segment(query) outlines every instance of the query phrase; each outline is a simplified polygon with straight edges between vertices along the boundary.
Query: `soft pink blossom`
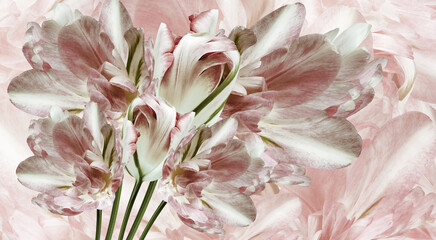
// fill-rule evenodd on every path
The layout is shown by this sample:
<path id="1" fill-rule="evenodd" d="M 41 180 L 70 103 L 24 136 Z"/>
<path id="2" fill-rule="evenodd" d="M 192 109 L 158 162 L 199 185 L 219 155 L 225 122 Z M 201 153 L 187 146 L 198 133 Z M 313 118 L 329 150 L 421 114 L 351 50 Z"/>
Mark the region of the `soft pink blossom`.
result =
<path id="1" fill-rule="evenodd" d="M 253 149 L 247 148 L 244 142 L 233 138 L 237 127 L 237 121 L 231 118 L 219 122 L 210 127 L 202 127 L 194 134 L 184 139 L 173 153 L 166 160 L 160 185 L 160 192 L 164 200 L 168 202 L 176 211 L 180 219 L 189 226 L 203 232 L 218 234 L 223 234 L 223 223 L 238 226 L 247 226 L 255 219 L 256 210 L 249 196 L 251 193 L 245 190 L 251 186 L 251 177 L 244 177 L 258 171 L 262 168 L 263 162 L 258 154 Z"/>
<path id="2" fill-rule="evenodd" d="M 361 46 L 369 34 L 370 25 L 363 23 L 356 23 L 341 31 L 334 29 L 324 34 L 311 34 L 300 36 L 304 21 L 305 9 L 302 4 L 284 5 L 246 29 L 240 27 L 231 33 L 236 36 L 238 49 L 244 49 L 241 55 L 241 64 L 236 86 L 223 112 L 223 117 L 236 116 L 246 128 L 240 131 L 257 133 L 267 145 L 267 155 L 277 163 L 272 169 L 271 182 L 278 182 L 298 184 L 307 184 L 307 178 L 298 177 L 305 173 L 301 166 L 329 169 L 340 168 L 348 165 L 359 156 L 361 149 L 361 140 L 353 125 L 344 118 L 355 113 L 367 105 L 372 99 L 374 95 L 373 87 L 380 81 L 385 60 L 381 59 L 370 61 L 371 54 L 367 48 Z M 289 175 L 294 175 L 294 182 L 287 179 Z"/>
<path id="3" fill-rule="evenodd" d="M 81 111 L 89 100 L 97 102 L 113 118 L 117 118 L 127 109 L 130 95 L 137 92 L 136 86 L 144 83 L 147 73 L 140 59 L 144 51 L 137 51 L 142 45 L 135 45 L 136 38 L 141 36 L 141 32 L 133 28 L 128 14 L 122 5 L 117 1 L 107 0 L 104 5 L 100 17 L 100 22 L 89 16 L 84 16 L 78 11 L 74 12 L 65 4 L 56 5 L 54 19 L 45 21 L 40 25 L 31 22 L 26 33 L 27 39 L 22 51 L 33 69 L 25 72 L 13 79 L 8 89 L 8 93 L 14 105 L 25 111 L 38 116 L 47 116 L 49 109 L 53 105 L 72 111 Z"/>
<path id="4" fill-rule="evenodd" d="M 54 213 L 66 215 L 74 215 L 89 209 L 100 209 L 110 206 L 115 192 L 121 183 L 123 175 L 123 166 L 115 149 L 115 129 L 107 123 L 105 116 L 99 110 L 97 104 L 91 102 L 85 110 L 83 119 L 60 112 L 60 109 L 53 108 L 49 117 L 33 121 L 30 127 L 30 135 L 27 142 L 35 155 L 20 163 L 17 169 L 18 180 L 28 188 L 41 192 L 32 202 Z"/>

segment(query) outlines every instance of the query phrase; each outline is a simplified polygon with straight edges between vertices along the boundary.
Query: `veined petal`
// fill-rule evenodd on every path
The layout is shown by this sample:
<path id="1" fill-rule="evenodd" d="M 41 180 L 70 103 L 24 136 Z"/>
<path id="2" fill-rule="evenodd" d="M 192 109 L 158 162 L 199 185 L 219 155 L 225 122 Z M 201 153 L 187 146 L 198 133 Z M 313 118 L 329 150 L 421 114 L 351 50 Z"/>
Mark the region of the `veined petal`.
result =
<path id="1" fill-rule="evenodd" d="M 270 147 L 280 152 L 280 154 L 275 154 L 275 158 L 281 161 L 309 167 L 327 169 L 333 169 L 347 166 L 359 156 L 361 149 L 361 139 L 357 132 L 351 123 L 344 119 L 340 118 L 327 118 L 326 114 L 320 114 L 318 116 L 306 119 L 277 121 L 270 119 L 260 122 L 259 127 L 261 131 L 260 135 L 269 148 Z"/>
<path id="2" fill-rule="evenodd" d="M 61 167 L 56 163 L 56 159 L 49 157 L 44 157 L 33 156 L 20 163 L 17 168 L 17 172 L 18 180 L 25 186 L 33 190 L 44 192 L 52 192 L 61 191 L 57 188 L 71 187 L 75 180 L 74 173 L 73 165 L 64 164 L 64 162 Z"/>
<path id="3" fill-rule="evenodd" d="M 129 102 L 125 93 L 122 89 L 118 87 L 113 85 L 101 74 L 95 70 L 91 70 L 88 80 L 88 91 L 90 95 L 91 101 L 98 103 L 100 109 L 108 114 L 110 113 L 111 117 L 114 119 L 118 118 L 121 114 L 125 112 L 128 107 Z"/>
<path id="4" fill-rule="evenodd" d="M 256 216 L 256 209 L 250 197 L 240 193 L 233 191 L 225 191 L 222 193 L 214 189 L 214 191 L 208 191 L 207 188 L 202 192 L 203 196 L 202 199 L 211 207 L 213 212 L 218 218 L 220 220 L 225 223 L 236 226 L 246 226 L 250 224 L 255 220 Z"/>
<path id="5" fill-rule="evenodd" d="M 261 58 L 279 48 L 289 45 L 293 39 L 299 36 L 301 28 L 303 24 L 305 15 L 305 9 L 303 5 L 299 3 L 291 5 L 287 5 L 280 8 L 269 14 L 256 23 L 251 29 L 254 33 L 258 41 L 250 48 L 245 51 L 242 56 L 242 61 L 241 68 L 260 60 Z"/>
<path id="6" fill-rule="evenodd" d="M 316 97 L 328 87 L 335 78 L 341 66 L 341 58 L 334 50 L 332 45 L 321 35 L 307 35 L 294 40 L 287 51 L 278 50 L 261 59 L 262 65 L 252 74 L 264 77 L 267 89 L 277 91 L 274 108 L 285 109 L 305 102 Z"/>
<path id="7" fill-rule="evenodd" d="M 105 140 L 104 142 L 104 137 L 102 134 L 102 129 L 107 123 L 105 115 L 103 113 L 98 106 L 98 104 L 94 102 L 90 102 L 87 106 L 84 111 L 84 113 L 83 117 L 85 126 L 90 132 L 92 136 L 100 151 L 102 151 L 104 146 Z"/>
<path id="8" fill-rule="evenodd" d="M 128 57 L 126 60 L 126 69 L 128 73 L 131 82 L 135 83 L 131 85 L 135 86 L 140 87 L 140 85 L 145 85 L 143 82 L 145 78 L 149 75 L 146 64 L 144 58 L 144 38 L 142 29 L 132 28 L 126 32 L 124 36 L 126 41 L 128 45 Z"/>
<path id="9" fill-rule="evenodd" d="M 80 78 L 86 79 L 91 69 L 100 69 L 104 62 L 115 62 L 112 53 L 114 46 L 107 34 L 101 31 L 100 23 L 90 17 L 84 16 L 77 20 L 70 25 L 63 27 L 59 33 L 58 41 L 59 47 L 59 52 L 62 59 L 69 69 L 73 73 Z"/>
<path id="10" fill-rule="evenodd" d="M 85 124 L 79 117 L 75 116 L 71 116 L 66 119 L 56 124 L 53 128 L 53 141 L 56 148 L 59 154 L 62 158 L 67 159 L 71 161 L 75 161 L 82 158 L 87 150 L 94 150 L 92 147 L 92 140 L 93 140 L 91 132 L 85 128 Z"/>
<path id="11" fill-rule="evenodd" d="M 8 88 L 8 94 L 13 104 L 24 111 L 39 116 L 48 116 L 51 106 L 57 106 L 66 110 L 83 109 L 85 104 L 90 99 L 86 96 L 81 96 L 69 90 L 59 78 L 50 71 L 45 72 L 38 70 L 30 70 L 21 74 L 12 80 Z"/>
<path id="12" fill-rule="evenodd" d="M 105 33 L 107 33 L 113 44 L 115 48 L 121 56 L 125 63 L 127 61 L 128 51 L 128 47 L 124 37 L 125 32 L 134 26 L 133 25 L 129 15 L 123 4 L 118 1 L 120 0 L 106 0 L 103 5 L 99 20 L 103 29 Z"/>

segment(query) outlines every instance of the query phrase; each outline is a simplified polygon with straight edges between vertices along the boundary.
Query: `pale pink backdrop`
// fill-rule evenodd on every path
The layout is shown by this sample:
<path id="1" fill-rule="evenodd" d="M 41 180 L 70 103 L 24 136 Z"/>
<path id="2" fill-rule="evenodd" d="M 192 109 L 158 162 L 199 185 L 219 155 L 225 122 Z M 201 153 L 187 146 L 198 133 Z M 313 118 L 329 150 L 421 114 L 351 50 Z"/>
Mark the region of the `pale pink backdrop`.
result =
<path id="1" fill-rule="evenodd" d="M 428 0 L 338 0 L 301 1 L 306 7 L 307 13 L 303 33 L 324 33 L 334 28 L 343 29 L 356 22 L 366 21 L 372 25 L 372 35 L 364 44 L 374 53 L 373 57 L 384 57 L 389 60 L 382 82 L 376 88 L 376 97 L 370 105 L 349 119 L 356 127 L 364 140 L 364 149 L 360 158 L 346 169 L 327 171 L 309 169 L 307 175 L 313 179 L 310 187 L 280 186 L 271 185 L 259 196 L 253 197 L 259 209 L 257 220 L 248 228 L 225 228 L 227 234 L 224 239 L 436 239 L 436 168 L 434 164 L 436 152 L 435 138 L 436 66 L 436 2 Z M 31 198 L 37 194 L 18 183 L 15 172 L 18 163 L 32 154 L 26 145 L 27 130 L 31 116 L 18 110 L 9 102 L 6 90 L 10 80 L 21 72 L 31 68 L 20 51 L 25 39 L 26 24 L 30 21 L 40 22 L 46 18 L 50 18 L 55 4 L 59 2 L 54 0 L 1 0 L 0 5 L 0 105 L 0 239 L 93 239 L 95 223 L 95 211 L 87 212 L 75 217 L 63 217 L 54 215 L 31 204 Z M 228 34 L 234 25 L 250 26 L 263 16 L 284 4 L 298 2 L 286 0 L 269 1 L 265 0 L 204 0 L 178 1 L 124 0 L 123 2 L 131 15 L 136 26 L 144 28 L 147 37 L 154 37 L 160 22 L 164 22 L 177 34 L 182 35 L 189 30 L 188 15 L 213 8 L 220 10 L 220 25 Z M 149 235 L 150 239 L 180 239 L 184 236 L 191 239 L 213 239 L 218 237 L 199 233 L 181 224 L 171 209 L 165 208 Z M 103 0 L 67 0 L 62 1 L 86 14 L 97 17 Z M 133 183 L 131 176 L 126 176 L 120 210 L 124 210 Z M 110 208 L 104 211 L 103 233 L 109 217 Z M 160 200 L 157 195 L 150 208 L 154 209 Z M 417 111 L 427 114 L 430 118 L 418 113 L 411 111 Z M 145 219 L 139 229 L 145 228 Z"/>

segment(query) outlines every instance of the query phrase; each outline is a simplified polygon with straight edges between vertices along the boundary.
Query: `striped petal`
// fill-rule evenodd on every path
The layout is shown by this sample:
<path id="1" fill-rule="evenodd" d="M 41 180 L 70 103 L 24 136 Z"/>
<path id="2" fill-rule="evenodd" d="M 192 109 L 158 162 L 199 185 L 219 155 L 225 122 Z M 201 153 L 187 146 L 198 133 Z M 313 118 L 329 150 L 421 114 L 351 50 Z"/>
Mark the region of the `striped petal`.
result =
<path id="1" fill-rule="evenodd" d="M 261 121 L 258 126 L 261 130 L 260 136 L 269 147 L 277 151 L 274 157 L 280 163 L 286 164 L 287 163 L 316 168 L 329 169 L 341 168 L 349 165 L 359 156 L 361 149 L 361 139 L 354 127 L 351 123 L 344 119 L 340 118 L 327 118 L 326 113 L 315 117 L 303 119 L 283 121 L 270 119 Z"/>

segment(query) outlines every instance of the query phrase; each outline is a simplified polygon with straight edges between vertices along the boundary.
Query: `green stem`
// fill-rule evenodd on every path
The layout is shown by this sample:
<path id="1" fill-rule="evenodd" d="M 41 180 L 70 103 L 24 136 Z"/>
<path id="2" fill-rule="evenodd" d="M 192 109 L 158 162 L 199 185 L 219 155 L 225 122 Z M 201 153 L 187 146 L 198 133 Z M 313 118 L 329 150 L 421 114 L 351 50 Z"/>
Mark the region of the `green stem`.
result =
<path id="1" fill-rule="evenodd" d="M 126 239 L 127 240 L 132 240 L 138 228 L 144 214 L 152 196 L 154 190 L 157 183 L 157 180 L 150 182 L 146 193 L 142 202 L 140 208 L 129 233 Z"/>
<path id="2" fill-rule="evenodd" d="M 146 236 L 152 226 L 159 215 L 163 209 L 165 207 L 166 203 L 165 201 L 162 201 L 150 219 L 145 228 L 139 239 L 139 240 L 143 240 Z"/>
<path id="3" fill-rule="evenodd" d="M 119 238 L 117 239 L 122 240 L 124 235 L 125 231 L 133 205 L 135 201 L 140 188 L 142 184 L 142 181 L 138 180 L 136 180 L 133 188 L 132 191 L 123 219 L 122 225 L 120 229 Z"/>
<path id="4" fill-rule="evenodd" d="M 102 210 L 97 210 L 97 218 L 96 229 L 95 240 L 100 240 L 101 231 L 102 215 Z"/>
<path id="5" fill-rule="evenodd" d="M 109 223 L 106 235 L 105 240 L 111 240 L 112 238 L 114 228 L 118 212 L 119 205 L 122 189 L 122 183 L 117 190 L 114 201 L 112 209 Z"/>

